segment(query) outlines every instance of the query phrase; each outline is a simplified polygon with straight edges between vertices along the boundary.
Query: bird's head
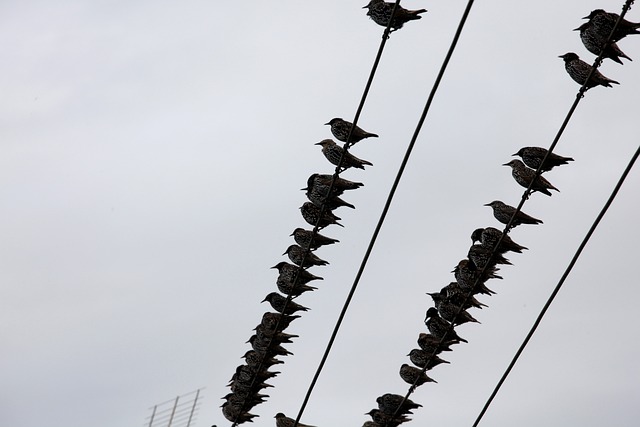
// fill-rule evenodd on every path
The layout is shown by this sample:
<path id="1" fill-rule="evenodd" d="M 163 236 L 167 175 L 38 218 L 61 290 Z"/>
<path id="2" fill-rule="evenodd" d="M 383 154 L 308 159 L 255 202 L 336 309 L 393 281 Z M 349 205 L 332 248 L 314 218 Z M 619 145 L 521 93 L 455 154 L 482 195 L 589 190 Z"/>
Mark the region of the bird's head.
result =
<path id="1" fill-rule="evenodd" d="M 561 58 L 566 62 L 564 63 L 569 62 L 574 60 L 579 59 L 578 55 L 572 52 L 569 52 L 567 53 L 558 57 Z"/>

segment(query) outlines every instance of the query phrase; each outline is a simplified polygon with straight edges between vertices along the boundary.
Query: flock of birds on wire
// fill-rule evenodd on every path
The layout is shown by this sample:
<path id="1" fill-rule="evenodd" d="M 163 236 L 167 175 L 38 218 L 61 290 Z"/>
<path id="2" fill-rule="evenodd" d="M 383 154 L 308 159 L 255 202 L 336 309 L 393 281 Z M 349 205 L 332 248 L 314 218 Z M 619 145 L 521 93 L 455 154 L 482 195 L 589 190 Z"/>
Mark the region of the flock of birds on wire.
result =
<path id="1" fill-rule="evenodd" d="M 252 348 L 243 355 L 245 363 L 238 366 L 229 383 L 232 392 L 223 397 L 222 414 L 235 425 L 250 422 L 257 416 L 248 412 L 255 406 L 265 401 L 268 396 L 261 391 L 271 386 L 267 381 L 280 373 L 268 369 L 284 362 L 278 358 L 292 354 L 284 346 L 299 336 L 284 332 L 294 319 L 310 309 L 294 301 L 304 293 L 318 289 L 308 283 L 324 279 L 307 271 L 311 267 L 328 265 L 314 252 L 321 247 L 339 242 L 317 231 L 332 225 L 343 226 L 333 211 L 340 207 L 356 208 L 340 197 L 346 192 L 360 188 L 363 184 L 337 176 L 349 168 L 364 169 L 373 163 L 354 156 L 347 148 L 362 140 L 378 136 L 337 117 L 327 122 L 334 137 L 346 145 L 340 146 L 332 139 L 325 139 L 317 143 L 326 159 L 337 168 L 335 175 L 314 173 L 308 179 L 304 190 L 308 200 L 300 208 L 302 217 L 312 229 L 296 228 L 291 235 L 295 242 L 284 253 L 291 262 L 280 262 L 273 267 L 279 272 L 275 283 L 279 291 L 269 293 L 262 302 L 268 302 L 274 311 L 264 313 L 248 342 Z M 498 265 L 512 265 L 504 256 L 507 252 L 521 253 L 527 248 L 515 242 L 506 234 L 494 227 L 475 229 L 471 235 L 472 244 L 465 259 L 460 260 L 452 272 L 455 280 L 435 293 L 428 293 L 435 305 L 426 311 L 425 324 L 429 333 L 420 333 L 417 342 L 419 348 L 412 349 L 407 356 L 412 364 L 402 364 L 399 372 L 401 379 L 410 385 L 410 394 L 418 386 L 435 381 L 425 373 L 437 365 L 450 363 L 437 355 L 452 350 L 450 346 L 467 341 L 455 332 L 454 327 L 467 323 L 480 323 L 467 311 L 472 308 L 480 309 L 487 306 L 475 298 L 477 294 L 491 295 L 495 293 L 484 284 L 490 279 L 503 279 L 498 274 Z M 596 9 L 583 19 L 589 20 L 576 29 L 587 51 L 597 55 L 603 50 L 603 57 L 622 64 L 621 58 L 631 60 L 616 44 L 627 35 L 640 34 L 640 24 L 622 19 L 606 45 L 619 15 Z M 523 187 L 550 196 L 552 191 L 560 191 L 540 174 L 574 160 L 548 152 L 542 147 L 524 147 L 512 156 L 521 157 L 503 164 L 510 167 L 514 180 Z M 362 427 L 395 427 L 409 420 L 408 415 L 421 406 L 402 395 L 387 393 L 375 399 L 378 406 L 367 413 L 371 418 Z M 511 229 L 522 224 L 538 225 L 543 222 L 496 199 L 485 205 L 492 208 L 495 219 Z M 570 51 L 563 55 L 566 70 L 572 79 L 583 86 L 592 67 Z M 371 0 L 366 7 L 367 15 L 378 25 L 387 27 L 395 3 Z M 401 29 L 406 22 L 419 19 L 428 10 L 408 10 L 398 5 L 390 26 L 390 32 Z M 617 82 L 604 76 L 595 69 L 585 89 L 600 85 L 608 87 Z M 276 427 L 293 427 L 295 420 L 280 413 L 275 415 Z M 299 427 L 314 427 L 299 423 Z"/>

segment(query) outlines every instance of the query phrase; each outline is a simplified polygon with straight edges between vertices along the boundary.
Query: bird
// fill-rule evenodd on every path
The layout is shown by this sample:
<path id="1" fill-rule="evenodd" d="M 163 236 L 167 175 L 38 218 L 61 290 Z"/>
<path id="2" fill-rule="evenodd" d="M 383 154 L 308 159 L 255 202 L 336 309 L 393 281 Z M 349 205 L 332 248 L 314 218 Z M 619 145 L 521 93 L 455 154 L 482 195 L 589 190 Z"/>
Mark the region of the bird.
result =
<path id="1" fill-rule="evenodd" d="M 588 21 L 577 28 L 573 31 L 579 31 L 580 37 L 583 44 L 587 50 L 597 56 L 603 51 L 603 58 L 608 58 L 619 64 L 624 64 L 620 58 L 625 58 L 632 62 L 632 59 L 625 54 L 621 50 L 615 42 L 611 41 L 605 44 L 608 36 L 601 33 L 592 21 Z"/>
<path id="2" fill-rule="evenodd" d="M 524 147 L 512 156 L 520 156 L 525 165 L 529 167 L 537 170 L 548 152 L 547 149 L 540 147 Z M 547 157 L 540 171 L 542 173 L 548 171 L 557 166 L 564 165 L 571 161 L 575 160 L 570 157 L 564 157 L 551 152 Z"/>
<path id="3" fill-rule="evenodd" d="M 537 191 L 549 196 L 553 194 L 548 190 L 554 190 L 559 192 L 559 190 L 543 177 L 536 174 L 535 170 L 527 167 L 521 160 L 515 159 L 502 165 L 511 167 L 514 180 L 520 185 L 525 188 L 529 188 L 531 184 L 531 191 L 536 192 Z"/>
<path id="4" fill-rule="evenodd" d="M 445 338 L 443 339 L 455 340 L 467 343 L 468 341 L 458 336 L 453 327 L 449 322 L 445 320 L 438 314 L 438 310 L 434 307 L 430 307 L 427 311 L 425 321 L 426 326 L 431 334 L 440 339 Z"/>
<path id="5" fill-rule="evenodd" d="M 493 227 L 488 227 L 484 228 L 480 228 L 476 229 L 472 232 L 471 237 L 473 243 L 478 242 L 484 247 L 488 249 L 493 250 L 500 240 L 500 245 L 496 252 L 499 253 L 504 253 L 510 251 L 518 253 L 522 253 L 523 250 L 528 250 L 528 248 L 518 244 L 512 240 L 510 236 L 501 232 L 501 231 Z"/>
<path id="6" fill-rule="evenodd" d="M 311 250 L 317 249 L 322 246 L 333 244 L 340 241 L 317 233 L 314 234 L 312 230 L 306 230 L 302 228 L 296 228 L 290 236 L 293 236 L 296 243 L 304 248 L 308 248 Z"/>
<path id="7" fill-rule="evenodd" d="M 279 291 L 286 295 L 290 295 L 293 297 L 299 297 L 302 293 L 315 290 L 318 288 L 300 283 L 294 285 L 293 281 L 289 281 L 285 279 L 282 279 L 279 277 L 276 282 L 277 287 Z"/>
<path id="8" fill-rule="evenodd" d="M 277 413 L 274 418 L 276 419 L 276 427 L 291 427 L 295 424 L 295 420 L 286 416 L 282 413 Z M 315 427 L 313 426 L 309 425 L 298 422 L 297 426 L 300 427 Z"/>
<path id="9" fill-rule="evenodd" d="M 463 308 L 453 303 L 440 293 L 428 293 L 432 298 L 436 308 L 441 317 L 447 321 L 451 322 L 455 325 L 459 325 L 470 322 L 480 323 Z"/>
<path id="10" fill-rule="evenodd" d="M 246 342 L 250 344 L 253 350 L 260 354 L 264 354 L 266 357 L 285 356 L 293 354 L 276 342 L 272 342 L 271 340 L 261 339 L 255 334 L 250 337 L 250 339 Z"/>
<path id="11" fill-rule="evenodd" d="M 606 12 L 602 9 L 595 9 L 587 16 L 582 19 L 588 19 L 594 26 L 597 32 L 606 40 L 609 36 L 619 18 L 619 14 Z M 628 35 L 639 34 L 640 23 L 636 23 L 623 19 L 622 19 L 611 38 L 611 42 L 617 42 Z"/>
<path id="12" fill-rule="evenodd" d="M 485 267 L 485 265 L 494 266 L 497 264 L 501 264 L 512 265 L 512 263 L 502 255 L 499 253 L 495 253 L 490 249 L 481 245 L 474 244 L 469 248 L 468 255 L 468 259 L 472 261 L 476 268 L 481 269 Z"/>
<path id="13" fill-rule="evenodd" d="M 454 304 L 459 306 L 463 306 L 464 309 L 475 308 L 481 309 L 488 306 L 479 301 L 472 295 L 467 292 L 463 291 L 461 286 L 456 282 L 452 282 L 442 288 L 440 292 L 447 300 Z"/>
<path id="14" fill-rule="evenodd" d="M 335 138 L 342 142 L 346 143 L 353 124 L 341 118 L 334 118 L 324 125 L 330 125 L 331 132 Z M 365 131 L 356 125 L 351 133 L 350 144 L 355 144 L 363 139 L 371 137 L 377 137 L 379 135 Z"/>
<path id="15" fill-rule="evenodd" d="M 256 369 L 261 366 L 268 367 L 278 364 L 283 364 L 284 362 L 280 360 L 273 358 L 266 358 L 261 355 L 253 350 L 249 350 L 242 356 L 248 366 L 253 369 Z"/>
<path id="16" fill-rule="evenodd" d="M 427 375 L 422 370 L 422 369 L 411 366 L 405 363 L 401 367 L 399 372 L 401 379 L 407 383 L 412 385 L 411 389 L 412 391 L 417 387 L 425 383 L 430 382 L 438 383 Z"/>
<path id="17" fill-rule="evenodd" d="M 305 192 L 307 197 L 312 203 L 318 207 L 320 207 L 324 205 L 326 209 L 331 210 L 344 206 L 352 209 L 356 209 L 354 205 L 347 202 L 339 197 L 335 195 L 327 196 L 328 188 L 323 188 L 315 186 Z"/>
<path id="18" fill-rule="evenodd" d="M 433 352 L 428 352 L 421 349 L 412 349 L 408 355 L 412 363 L 416 366 L 420 368 L 425 368 L 426 365 L 426 370 L 429 370 L 438 365 L 443 363 L 447 364 L 451 363 L 442 359 L 436 355 L 433 355 Z"/>
<path id="19" fill-rule="evenodd" d="M 270 268 L 277 269 L 279 273 L 279 277 L 288 282 L 293 282 L 296 278 L 296 284 L 305 284 L 311 281 L 316 280 L 324 280 L 322 277 L 316 276 L 309 272 L 305 270 L 300 269 L 298 266 L 284 262 L 281 262 Z"/>
<path id="20" fill-rule="evenodd" d="M 328 262 L 320 258 L 312 252 L 298 245 L 290 245 L 287 249 L 282 255 L 286 254 L 293 263 L 304 268 L 307 268 L 313 266 L 321 266 L 328 265 Z"/>
<path id="21" fill-rule="evenodd" d="M 322 152 L 329 162 L 336 166 L 340 165 L 340 171 L 343 171 L 349 168 L 354 167 L 358 169 L 365 169 L 365 165 L 373 166 L 373 164 L 365 160 L 359 159 L 338 145 L 331 139 L 325 139 L 313 145 L 318 145 L 322 146 Z M 342 163 L 340 161 L 342 157 Z"/>
<path id="22" fill-rule="evenodd" d="M 291 300 L 285 305 L 287 298 L 280 294 L 276 292 L 271 292 L 266 296 L 262 302 L 269 302 L 272 308 L 276 311 L 283 314 L 290 315 L 295 313 L 299 311 L 307 311 L 310 309 L 303 306 Z"/>
<path id="23" fill-rule="evenodd" d="M 493 209 L 493 216 L 500 222 L 504 224 L 508 224 L 517 209 L 500 201 L 496 200 L 484 205 L 489 206 Z M 510 229 L 522 224 L 529 224 L 533 225 L 542 224 L 543 221 L 530 216 L 521 211 L 518 211 L 511 224 Z"/>
<path id="24" fill-rule="evenodd" d="M 481 293 L 489 295 L 495 294 L 495 292 L 485 286 L 484 282 L 489 279 L 494 278 L 502 279 L 503 278 L 495 273 L 499 270 L 494 267 L 486 267 L 484 273 L 481 274 L 482 270 L 478 269 L 473 262 L 467 259 L 462 259 L 456 266 L 453 271 L 456 282 L 464 293 L 470 293 L 474 294 Z"/>
<path id="25" fill-rule="evenodd" d="M 452 345 L 460 342 L 453 340 L 448 340 L 441 343 L 441 339 L 437 338 L 431 334 L 425 333 L 420 333 L 417 341 L 419 348 L 426 352 L 438 354 L 444 351 L 453 351 L 450 347 Z"/>
<path id="26" fill-rule="evenodd" d="M 325 208 L 321 215 L 321 208 L 315 205 L 311 202 L 305 202 L 300 208 L 302 217 L 309 225 L 316 226 L 321 229 L 333 224 L 343 227 L 345 227 L 338 222 L 341 218 L 333 214 L 330 210 Z"/>
<path id="27" fill-rule="evenodd" d="M 578 55 L 572 52 L 568 52 L 568 53 L 558 56 L 563 59 L 565 63 L 565 69 L 571 78 L 580 85 L 584 85 L 587 77 L 591 71 L 592 66 L 588 64 L 580 59 Z M 585 91 L 596 86 L 601 85 L 607 87 L 612 87 L 611 84 L 619 84 L 619 82 L 606 77 L 596 69 L 591 76 L 585 87 Z"/>
<path id="28" fill-rule="evenodd" d="M 397 394 L 387 393 L 375 399 L 378 404 L 378 409 L 383 413 L 389 415 L 393 415 L 396 411 L 400 414 L 404 414 L 411 413 L 411 410 L 422 407 L 422 405 L 416 403 L 409 399 Z"/>
<path id="29" fill-rule="evenodd" d="M 229 393 L 223 397 L 227 402 L 229 404 L 237 408 L 244 408 L 248 410 L 259 404 L 264 403 L 267 395 L 255 393 L 248 393 Z"/>
<path id="30" fill-rule="evenodd" d="M 404 415 L 399 414 L 395 416 L 392 414 L 387 414 L 383 412 L 379 409 L 373 409 L 364 415 L 370 415 L 373 421 L 377 425 L 387 427 L 396 427 L 405 422 L 411 421 L 410 419 Z"/>
<path id="31" fill-rule="evenodd" d="M 258 417 L 257 415 L 251 414 L 242 409 L 232 405 L 228 402 L 222 405 L 222 412 L 224 416 L 228 421 L 236 423 L 241 424 L 245 422 L 252 422 L 252 418 Z"/>
<path id="32" fill-rule="evenodd" d="M 307 187 L 301 190 L 306 191 L 318 187 L 317 191 L 322 194 L 327 195 L 329 192 L 329 188 L 333 181 L 333 186 L 331 192 L 332 195 L 338 196 L 344 193 L 344 191 L 357 189 L 363 186 L 363 183 L 348 180 L 335 175 L 313 173 L 307 180 Z"/>
<path id="33" fill-rule="evenodd" d="M 261 323 L 267 330 L 272 331 L 283 330 L 287 329 L 291 322 L 296 319 L 302 317 L 298 315 L 284 315 L 280 313 L 266 312 L 262 315 Z"/>
<path id="34" fill-rule="evenodd" d="M 368 9 L 367 15 L 377 24 L 384 27 L 388 26 L 392 11 L 395 3 L 385 2 L 382 0 L 371 0 L 364 8 Z M 399 5 L 398 5 L 390 25 L 391 29 L 390 32 L 396 31 L 402 28 L 405 23 L 412 20 L 417 20 L 423 18 L 419 15 L 428 11 L 426 9 L 412 10 L 408 10 Z"/>
<path id="35" fill-rule="evenodd" d="M 248 383 L 254 381 L 254 377 L 257 381 L 261 382 L 274 377 L 281 373 L 279 372 L 273 372 L 266 370 L 266 367 L 263 367 L 260 371 L 256 371 L 256 370 L 247 365 L 241 365 L 237 367 L 230 381 L 230 383 L 237 381 Z"/>
<path id="36" fill-rule="evenodd" d="M 291 343 L 293 338 L 297 338 L 300 336 L 293 334 L 288 334 L 280 331 L 267 328 L 264 325 L 260 324 L 254 328 L 255 334 L 258 339 L 266 343 L 268 342 L 280 344 Z"/>

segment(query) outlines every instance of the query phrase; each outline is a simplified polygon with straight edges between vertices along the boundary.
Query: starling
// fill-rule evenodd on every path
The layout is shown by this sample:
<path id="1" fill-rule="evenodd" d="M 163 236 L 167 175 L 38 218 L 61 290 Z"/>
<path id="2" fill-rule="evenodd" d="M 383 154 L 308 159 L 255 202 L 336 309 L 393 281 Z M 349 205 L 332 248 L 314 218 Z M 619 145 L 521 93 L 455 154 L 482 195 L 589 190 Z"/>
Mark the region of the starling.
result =
<path id="1" fill-rule="evenodd" d="M 270 329 L 261 324 L 259 324 L 254 330 L 256 331 L 256 335 L 259 340 L 266 342 L 270 341 L 279 344 L 288 343 L 292 343 L 291 339 L 300 337 L 294 334 L 289 334 L 276 330 Z"/>
<path id="2" fill-rule="evenodd" d="M 306 292 L 315 290 L 318 288 L 311 286 L 299 283 L 294 285 L 292 280 L 283 279 L 279 277 L 276 282 L 278 290 L 284 294 L 289 295 L 293 297 L 297 297 Z"/>
<path id="3" fill-rule="evenodd" d="M 395 3 L 385 2 L 382 0 L 371 0 L 368 5 L 363 7 L 368 9 L 367 15 L 377 24 L 386 28 L 389 23 L 389 20 Z M 423 18 L 419 15 L 428 11 L 426 9 L 412 10 L 408 10 L 399 5 L 397 7 L 391 23 L 391 32 L 401 29 L 405 23 L 411 20 L 417 20 Z"/>
<path id="4" fill-rule="evenodd" d="M 540 175 L 536 175 L 535 170 L 527 167 L 522 161 L 515 159 L 503 165 L 511 167 L 512 171 L 512 175 L 515 181 L 524 188 L 528 188 L 532 181 L 531 191 L 533 192 L 537 191 L 549 196 L 551 196 L 550 190 L 560 191 L 550 183 L 550 182 Z"/>
<path id="5" fill-rule="evenodd" d="M 316 280 L 323 280 L 323 277 L 316 276 L 309 272 L 305 270 L 300 269 L 299 266 L 291 264 L 285 262 L 281 262 L 270 268 L 278 269 L 279 275 L 279 279 L 281 279 L 285 282 L 289 282 L 293 283 L 297 276 L 296 284 L 305 284 L 311 281 Z"/>
<path id="6" fill-rule="evenodd" d="M 333 179 L 332 195 L 338 196 L 344 193 L 344 191 L 357 189 L 363 186 L 364 184 L 341 178 L 338 176 L 331 175 L 325 174 L 319 174 L 315 173 L 310 176 L 307 181 L 307 187 L 302 189 L 307 191 L 315 187 L 319 187 L 317 191 L 321 194 L 327 195 Z"/>
<path id="7" fill-rule="evenodd" d="M 343 227 L 345 227 L 337 221 L 342 219 L 338 217 L 332 213 L 329 209 L 325 209 L 322 213 L 322 216 L 320 216 L 321 208 L 317 207 L 311 202 L 305 202 L 300 208 L 303 219 L 310 225 L 315 226 L 317 225 L 319 229 L 325 228 L 329 225 L 334 224 Z"/>
<path id="8" fill-rule="evenodd" d="M 631 61 L 630 57 L 623 53 L 615 42 L 610 42 L 605 45 L 608 35 L 604 35 L 598 32 L 593 22 L 590 21 L 573 30 L 576 31 L 580 31 L 580 37 L 583 44 L 587 50 L 597 56 L 599 55 L 604 45 L 603 58 L 608 58 L 622 65 L 623 63 L 620 58 L 625 58 Z"/>
<path id="9" fill-rule="evenodd" d="M 410 361 L 416 366 L 420 368 L 425 368 L 426 365 L 426 370 L 429 370 L 438 365 L 444 363 L 449 364 L 450 362 L 442 359 L 435 355 L 432 356 L 432 352 L 428 352 L 420 349 L 412 349 L 408 355 L 406 355 L 410 357 Z"/>
<path id="10" fill-rule="evenodd" d="M 308 248 L 311 250 L 315 250 L 322 246 L 333 244 L 339 242 L 339 240 L 327 237 L 318 233 L 314 234 L 312 230 L 306 230 L 302 228 L 296 228 L 290 236 L 293 236 L 296 243 L 304 248 Z"/>
<path id="11" fill-rule="evenodd" d="M 456 281 L 464 293 L 472 292 L 473 294 L 480 293 L 491 295 L 496 293 L 484 285 L 485 281 L 492 278 L 497 278 L 502 279 L 502 277 L 496 274 L 497 269 L 494 267 L 486 267 L 484 272 L 481 277 L 481 270 L 478 269 L 473 262 L 467 259 L 463 259 L 458 264 L 453 271 Z"/>
<path id="12" fill-rule="evenodd" d="M 443 351 L 452 351 L 450 348 L 451 345 L 458 343 L 457 341 L 445 341 L 440 345 L 440 339 L 430 334 L 424 333 L 420 333 L 417 342 L 419 346 L 422 350 L 431 354 L 433 353 L 438 354 Z"/>
<path id="13" fill-rule="evenodd" d="M 282 413 L 278 413 L 275 415 L 276 423 L 276 427 L 292 427 L 295 423 L 295 419 L 294 419 L 287 417 Z M 297 425 L 299 427 L 314 427 L 314 426 L 303 424 L 299 422 Z"/>
<path id="14" fill-rule="evenodd" d="M 459 306 L 453 303 L 440 293 L 429 293 L 433 300 L 436 308 L 441 317 L 447 321 L 452 322 L 456 325 L 459 325 L 470 322 L 481 323 Z"/>
<path id="15" fill-rule="evenodd" d="M 252 422 L 252 418 L 258 417 L 257 415 L 251 414 L 239 408 L 232 405 L 228 402 L 222 405 L 222 412 L 224 416 L 228 421 L 233 422 L 239 424 L 246 422 Z"/>
<path id="16" fill-rule="evenodd" d="M 406 401 L 402 395 L 387 393 L 375 399 L 378 404 L 378 408 L 383 414 L 392 415 L 397 412 L 400 414 L 404 414 L 411 413 L 411 410 L 422 407 L 422 405 L 416 403 L 407 398 Z"/>
<path id="17" fill-rule="evenodd" d="M 547 149 L 540 147 L 524 147 L 512 156 L 520 156 L 525 165 L 536 170 L 537 170 L 548 151 Z M 564 157 L 551 152 L 545 161 L 543 166 L 540 170 L 541 173 L 549 171 L 554 167 L 566 164 L 575 159 L 568 157 Z"/>
<path id="18" fill-rule="evenodd" d="M 399 372 L 402 379 L 407 383 L 412 385 L 411 391 L 412 391 L 417 387 L 427 382 L 438 382 L 431 378 L 426 375 L 426 373 L 422 372 L 422 369 L 411 366 L 405 363 L 401 367 Z"/>
<path id="19" fill-rule="evenodd" d="M 352 209 L 356 209 L 354 205 L 347 202 L 339 197 L 335 195 L 327 197 L 328 188 L 323 188 L 315 186 L 305 192 L 307 197 L 312 203 L 318 207 L 325 205 L 326 209 L 331 210 L 344 206 Z"/>
<path id="20" fill-rule="evenodd" d="M 265 398 L 269 396 L 261 394 L 245 393 L 229 393 L 223 397 L 227 402 L 227 403 L 236 408 L 243 408 L 248 409 L 252 408 L 257 405 L 265 402 Z"/>
<path id="21" fill-rule="evenodd" d="M 613 28 L 619 17 L 619 15 L 615 13 L 609 13 L 601 9 L 596 9 L 582 19 L 589 19 L 594 26 L 599 35 L 606 40 L 609 36 Z M 618 25 L 611 39 L 612 42 L 617 42 L 628 35 L 639 34 L 640 23 L 635 23 L 622 19 Z"/>
<path id="22" fill-rule="evenodd" d="M 278 364 L 284 363 L 283 361 L 273 358 L 265 358 L 254 350 L 248 350 L 243 357 L 247 365 L 254 370 L 259 368 L 260 366 L 269 367 Z"/>
<path id="23" fill-rule="evenodd" d="M 441 317 L 438 313 L 438 310 L 434 307 L 430 307 L 427 311 L 425 321 L 425 323 L 430 333 L 436 337 L 441 339 L 445 336 L 445 339 L 461 341 L 467 343 L 468 341 L 458 336 L 454 330 L 452 325 Z"/>
<path id="24" fill-rule="evenodd" d="M 512 263 L 502 255 L 498 253 L 493 253 L 492 250 L 481 245 L 472 245 L 468 252 L 468 259 L 472 261 L 476 268 L 481 269 L 485 267 L 485 265 L 495 266 L 497 264 L 501 264 L 512 265 Z"/>
<path id="25" fill-rule="evenodd" d="M 247 365 L 241 365 L 237 367 L 237 368 L 230 381 L 230 383 L 237 381 L 244 383 L 250 383 L 254 380 L 254 376 L 257 381 L 261 382 L 274 377 L 281 373 L 279 372 L 271 372 L 263 368 L 261 371 L 257 372 L 253 369 Z"/>
<path id="26" fill-rule="evenodd" d="M 510 251 L 518 253 L 522 253 L 523 250 L 527 250 L 529 249 L 515 242 L 507 235 L 503 235 L 501 231 L 493 227 L 489 227 L 485 228 L 478 228 L 472 233 L 471 238 L 473 243 L 478 242 L 484 247 L 493 251 L 498 242 L 502 238 L 500 245 L 496 252 L 501 254 Z"/>
<path id="27" fill-rule="evenodd" d="M 456 305 L 461 306 L 465 309 L 474 308 L 482 309 L 483 307 L 487 307 L 487 305 L 480 302 L 474 296 L 467 293 L 463 291 L 461 286 L 456 282 L 452 282 L 441 289 L 440 293 L 450 302 Z"/>
<path id="28" fill-rule="evenodd" d="M 337 167 L 340 163 L 340 171 L 343 171 L 349 168 L 354 167 L 360 169 L 365 169 L 365 165 L 373 166 L 373 164 L 365 160 L 359 159 L 338 145 L 331 139 L 326 139 L 314 145 L 322 145 L 322 151 L 327 160 Z M 342 157 L 342 163 L 339 162 Z"/>
<path id="29" fill-rule="evenodd" d="M 565 68 L 570 77 L 576 82 L 581 85 L 585 84 L 586 79 L 590 72 L 592 67 L 588 64 L 580 59 L 577 54 L 570 52 L 558 57 L 563 58 L 565 64 Z M 591 76 L 585 87 L 585 91 L 593 87 L 600 85 L 607 87 L 612 87 L 611 84 L 618 84 L 620 83 L 606 77 L 596 69 Z"/>
<path id="30" fill-rule="evenodd" d="M 251 344 L 253 350 L 268 357 L 293 355 L 287 350 L 279 344 L 263 337 L 259 337 L 255 334 L 250 337 L 250 339 L 246 342 Z"/>
<path id="31" fill-rule="evenodd" d="M 497 200 L 484 205 L 489 206 L 493 209 L 493 216 L 500 222 L 507 225 L 516 211 L 516 208 L 515 208 Z M 541 224 L 544 222 L 530 216 L 521 211 L 518 211 L 511 224 L 511 229 L 522 224 L 529 224 L 534 225 Z"/>
<path id="32" fill-rule="evenodd" d="M 282 331 L 288 328 L 288 327 L 292 321 L 301 317 L 298 315 L 283 315 L 279 313 L 265 312 L 262 317 L 261 321 L 261 325 L 265 327 L 266 330 L 274 332 L 278 331 Z"/>
<path id="33" fill-rule="evenodd" d="M 295 264 L 304 268 L 307 268 L 313 266 L 322 266 L 330 264 L 327 261 L 323 260 L 316 255 L 312 252 L 303 248 L 298 245 L 290 245 L 287 249 L 282 255 L 288 255 L 289 259 Z"/>
<path id="34" fill-rule="evenodd" d="M 342 119 L 343 118 L 334 118 L 324 125 L 330 125 L 332 135 L 340 141 L 346 143 L 352 126 L 352 123 Z M 363 139 L 371 137 L 378 137 L 378 135 L 373 133 L 367 132 L 357 126 L 355 126 L 352 132 L 350 140 L 350 144 L 355 144 Z"/>
<path id="35" fill-rule="evenodd" d="M 262 302 L 268 301 L 272 307 L 275 311 L 289 315 L 299 311 L 308 311 L 308 308 L 296 303 L 291 300 L 287 303 L 285 309 L 285 303 L 287 298 L 283 296 L 276 292 L 270 292 L 265 298 Z"/>
<path id="36" fill-rule="evenodd" d="M 394 417 L 392 415 L 394 414 L 387 414 L 382 411 L 378 409 L 373 409 L 364 415 L 370 415 L 375 424 L 386 427 L 396 427 L 405 422 L 410 421 L 410 419 L 404 415 L 399 414 Z"/>

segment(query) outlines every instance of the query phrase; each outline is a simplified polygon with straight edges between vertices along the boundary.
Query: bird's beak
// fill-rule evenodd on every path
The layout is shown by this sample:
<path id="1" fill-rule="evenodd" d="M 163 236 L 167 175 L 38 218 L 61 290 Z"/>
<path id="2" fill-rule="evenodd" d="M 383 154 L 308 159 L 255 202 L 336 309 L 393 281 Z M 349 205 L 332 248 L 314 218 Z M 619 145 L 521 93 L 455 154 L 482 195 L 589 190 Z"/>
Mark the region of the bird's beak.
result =
<path id="1" fill-rule="evenodd" d="M 292 236 L 296 233 L 292 233 L 288 236 Z M 303 190 L 304 190 L 304 189 L 303 188 Z"/>
<path id="2" fill-rule="evenodd" d="M 510 163 L 505 163 L 507 164 L 501 164 L 504 166 L 510 166 Z"/>
<path id="3" fill-rule="evenodd" d="M 484 206 L 489 206 L 492 204 L 488 203 L 490 204 L 484 204 Z"/>
<path id="4" fill-rule="evenodd" d="M 330 125 L 330 122 L 328 122 L 323 125 Z"/>
<path id="5" fill-rule="evenodd" d="M 564 58 L 564 55 L 559 55 L 561 56 L 557 56 L 560 58 Z"/>
<path id="6" fill-rule="evenodd" d="M 261 301 L 261 303 L 267 301 L 266 297 L 265 299 Z"/>
<path id="7" fill-rule="evenodd" d="M 304 191 L 305 191 L 309 190 L 308 186 L 307 188 L 303 188 L 299 190 Z"/>
<path id="8" fill-rule="evenodd" d="M 512 155 L 512 156 L 516 156 L 519 154 L 517 153 L 513 154 Z"/>
<path id="9" fill-rule="evenodd" d="M 287 251 L 285 251 L 282 255 L 288 254 L 287 253 Z"/>
<path id="10" fill-rule="evenodd" d="M 315 143 L 314 145 L 322 145 L 322 142 L 317 142 L 319 143 Z"/>

